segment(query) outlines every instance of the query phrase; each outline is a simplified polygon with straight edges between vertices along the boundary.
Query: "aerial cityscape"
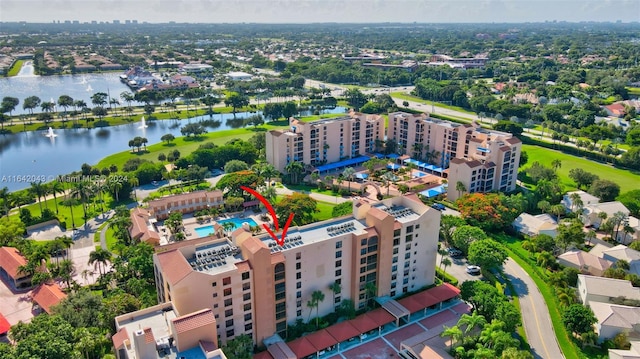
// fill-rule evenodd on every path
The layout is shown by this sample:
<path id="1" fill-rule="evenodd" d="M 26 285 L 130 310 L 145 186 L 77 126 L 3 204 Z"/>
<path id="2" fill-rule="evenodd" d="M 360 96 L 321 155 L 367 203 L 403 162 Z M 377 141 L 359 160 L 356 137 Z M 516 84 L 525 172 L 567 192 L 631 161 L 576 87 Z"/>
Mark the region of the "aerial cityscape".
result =
<path id="1" fill-rule="evenodd" d="M 0 1 L 0 358 L 5 359 L 313 359 L 451 358 L 554 359 L 640 359 L 640 2 L 528 1 L 475 2 L 343 1 L 220 2 L 76 1 L 66 2 Z"/>

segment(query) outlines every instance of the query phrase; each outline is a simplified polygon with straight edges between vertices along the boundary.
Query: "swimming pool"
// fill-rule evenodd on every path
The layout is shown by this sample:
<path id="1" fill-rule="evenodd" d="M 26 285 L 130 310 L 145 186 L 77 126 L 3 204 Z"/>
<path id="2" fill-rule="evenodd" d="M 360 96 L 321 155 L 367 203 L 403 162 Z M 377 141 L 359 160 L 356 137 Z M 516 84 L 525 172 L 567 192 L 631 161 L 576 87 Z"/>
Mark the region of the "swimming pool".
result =
<path id="1" fill-rule="evenodd" d="M 413 174 L 413 178 L 420 178 L 426 176 L 426 173 L 419 171 L 414 171 Z"/>
<path id="2" fill-rule="evenodd" d="M 232 218 L 228 219 L 216 221 L 221 225 L 225 223 L 231 223 L 234 225 L 233 230 L 240 228 L 243 223 L 247 223 L 251 226 L 257 226 L 257 223 L 253 219 L 249 218 Z M 195 228 L 195 232 L 197 233 L 198 237 L 205 237 L 212 234 L 214 230 L 212 225 L 206 225 L 208 226 L 199 227 Z"/>

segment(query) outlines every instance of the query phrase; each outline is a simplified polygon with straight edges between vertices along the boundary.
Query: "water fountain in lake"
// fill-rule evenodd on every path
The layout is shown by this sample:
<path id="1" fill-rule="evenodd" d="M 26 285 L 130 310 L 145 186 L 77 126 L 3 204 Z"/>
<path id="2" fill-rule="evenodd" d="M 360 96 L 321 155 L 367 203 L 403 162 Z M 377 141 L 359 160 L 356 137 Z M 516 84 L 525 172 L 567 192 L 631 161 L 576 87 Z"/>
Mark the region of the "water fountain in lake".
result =
<path id="1" fill-rule="evenodd" d="M 88 85 L 86 89 L 87 92 L 92 92 L 93 90 L 91 86 L 92 85 Z"/>
<path id="2" fill-rule="evenodd" d="M 146 124 L 144 116 L 141 119 L 141 125 L 137 128 L 142 129 L 148 128 L 148 126 Z"/>
<path id="3" fill-rule="evenodd" d="M 51 126 L 50 128 L 49 126 L 47 134 L 44 135 L 47 137 L 52 138 L 57 137 L 57 134 L 55 134 Z"/>

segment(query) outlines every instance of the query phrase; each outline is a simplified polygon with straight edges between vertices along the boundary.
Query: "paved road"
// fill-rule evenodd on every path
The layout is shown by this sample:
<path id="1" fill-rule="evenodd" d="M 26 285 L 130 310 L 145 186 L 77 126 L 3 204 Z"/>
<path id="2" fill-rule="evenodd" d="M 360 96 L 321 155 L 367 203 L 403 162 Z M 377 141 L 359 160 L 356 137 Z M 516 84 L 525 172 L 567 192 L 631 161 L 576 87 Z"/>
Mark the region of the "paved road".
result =
<path id="1" fill-rule="evenodd" d="M 552 359 L 564 358 L 556 339 L 548 309 L 543 297 L 539 291 L 535 283 L 522 268 L 516 262 L 509 258 L 504 266 L 504 272 L 512 284 L 519 299 L 521 309 L 523 324 L 531 351 L 535 358 Z"/>

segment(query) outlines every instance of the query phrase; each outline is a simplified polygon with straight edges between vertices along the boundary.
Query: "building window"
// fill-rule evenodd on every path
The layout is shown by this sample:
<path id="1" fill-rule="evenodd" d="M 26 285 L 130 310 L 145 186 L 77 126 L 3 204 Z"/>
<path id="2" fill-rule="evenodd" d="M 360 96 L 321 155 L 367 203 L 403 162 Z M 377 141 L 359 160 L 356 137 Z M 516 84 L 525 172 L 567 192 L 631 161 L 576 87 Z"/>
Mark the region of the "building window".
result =
<path id="1" fill-rule="evenodd" d="M 232 304 L 232 299 L 226 299 L 224 302 L 225 307 L 231 306 Z"/>
<path id="2" fill-rule="evenodd" d="M 245 303 L 243 307 L 244 311 L 248 311 L 251 310 L 251 303 L 247 303 L 246 305 Z"/>
<path id="3" fill-rule="evenodd" d="M 253 330 L 252 329 L 252 323 L 247 323 L 249 324 L 245 324 L 245 331 Z"/>
<path id="4" fill-rule="evenodd" d="M 229 329 L 226 333 L 226 335 L 227 339 L 233 337 L 234 335 L 234 331 L 232 328 L 230 331 Z"/>
<path id="5" fill-rule="evenodd" d="M 337 260 L 335 263 L 335 267 L 341 267 L 342 262 L 341 260 Z"/>
<path id="6" fill-rule="evenodd" d="M 407 235 L 405 239 L 406 244 L 407 242 L 411 242 L 412 240 L 412 235 Z"/>
<path id="7" fill-rule="evenodd" d="M 337 258 L 341 258 L 342 256 L 342 251 L 340 250 L 338 251 L 336 251 L 335 257 Z"/>
<path id="8" fill-rule="evenodd" d="M 246 301 L 251 299 L 251 295 L 250 293 L 246 293 L 244 294 L 243 295 L 243 300 Z"/>
<path id="9" fill-rule="evenodd" d="M 217 308 L 218 308 L 218 304 L 216 302 L 213 307 L 214 309 Z"/>
<path id="10" fill-rule="evenodd" d="M 395 291 L 391 291 L 390 294 L 391 297 L 393 297 L 397 294 L 396 293 Z"/>
<path id="11" fill-rule="evenodd" d="M 297 308 L 301 308 L 302 306 L 302 302 L 301 300 L 297 300 L 296 305 Z"/>
<path id="12" fill-rule="evenodd" d="M 409 252 L 405 253 L 405 259 L 410 259 L 411 254 L 412 253 Z"/>
<path id="13" fill-rule="evenodd" d="M 250 313 L 248 313 L 244 315 L 244 319 L 245 321 L 249 321 L 252 320 L 252 314 Z"/>
<path id="14" fill-rule="evenodd" d="M 339 269 L 335 271 L 335 276 L 337 277 L 341 275 L 341 269 Z"/>
<path id="15" fill-rule="evenodd" d="M 223 285 L 230 285 L 231 283 L 231 278 L 229 277 L 227 277 L 223 279 Z"/>
<path id="16" fill-rule="evenodd" d="M 361 255 L 366 255 L 367 251 L 367 250 L 366 248 L 362 248 L 360 252 Z"/>
<path id="17" fill-rule="evenodd" d="M 219 295 L 217 293 L 213 293 L 213 298 L 215 298 Z"/>
<path id="18" fill-rule="evenodd" d="M 394 248 L 393 251 L 394 256 L 396 254 L 398 254 L 398 248 Z"/>
<path id="19" fill-rule="evenodd" d="M 227 288 L 225 289 L 224 290 L 224 296 L 228 296 L 232 294 L 232 292 L 231 288 Z"/>
<path id="20" fill-rule="evenodd" d="M 301 268 L 301 263 L 299 262 L 297 263 L 296 264 L 296 270 L 300 270 Z"/>
<path id="21" fill-rule="evenodd" d="M 229 310 L 225 310 L 225 317 L 228 317 L 233 316 L 233 310 L 231 309 L 227 309 Z"/>
<path id="22" fill-rule="evenodd" d="M 406 233 L 412 233 L 414 228 L 412 224 L 411 226 L 407 226 L 406 231 Z"/>
<path id="23" fill-rule="evenodd" d="M 296 255 L 296 260 L 300 260 L 301 258 L 301 252 L 297 252 Z"/>
<path id="24" fill-rule="evenodd" d="M 336 247 L 334 248 L 338 249 L 342 248 L 342 241 L 337 241 L 336 243 Z"/>
<path id="25" fill-rule="evenodd" d="M 296 296 L 296 298 L 301 298 L 301 291 L 297 291 Z"/>
<path id="26" fill-rule="evenodd" d="M 365 238 L 364 237 L 361 241 L 361 246 L 365 246 L 367 243 L 367 239 Z"/>
<path id="27" fill-rule="evenodd" d="M 242 280 L 248 280 L 249 278 L 249 272 L 243 272 L 242 275 Z"/>
<path id="28" fill-rule="evenodd" d="M 213 282 L 212 285 L 212 287 L 216 287 L 217 286 L 217 282 Z"/>
<path id="29" fill-rule="evenodd" d="M 302 310 L 297 310 L 296 312 L 296 316 L 299 317 L 303 316 L 302 315 Z"/>
<path id="30" fill-rule="evenodd" d="M 301 287 L 301 282 L 297 282 L 296 285 L 296 289 L 300 289 Z"/>
<path id="31" fill-rule="evenodd" d="M 228 319 L 230 320 L 226 320 L 225 325 L 227 328 L 232 327 L 234 323 L 233 319 Z"/>
<path id="32" fill-rule="evenodd" d="M 393 246 L 395 246 L 399 245 L 400 241 L 400 239 L 398 238 L 394 238 L 393 242 Z"/>
<path id="33" fill-rule="evenodd" d="M 274 269 L 274 279 L 275 281 L 279 281 L 285 279 L 285 267 L 283 263 L 277 263 Z"/>
<path id="34" fill-rule="evenodd" d="M 243 286 L 243 291 L 249 290 L 250 288 L 250 283 L 244 283 Z"/>
<path id="35" fill-rule="evenodd" d="M 299 280 L 301 279 L 301 272 L 297 272 L 296 275 L 296 279 Z"/>

